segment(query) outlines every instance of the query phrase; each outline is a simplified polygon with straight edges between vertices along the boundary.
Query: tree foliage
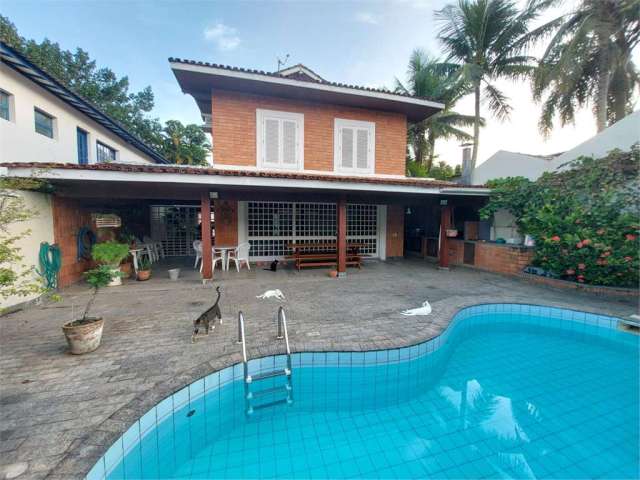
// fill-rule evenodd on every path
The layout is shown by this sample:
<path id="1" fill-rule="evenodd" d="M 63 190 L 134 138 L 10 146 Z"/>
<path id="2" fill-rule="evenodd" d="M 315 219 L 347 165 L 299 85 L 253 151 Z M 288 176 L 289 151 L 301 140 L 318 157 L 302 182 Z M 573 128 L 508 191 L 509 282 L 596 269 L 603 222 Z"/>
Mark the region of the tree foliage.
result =
<path id="1" fill-rule="evenodd" d="M 508 118 L 511 111 L 508 97 L 496 86 L 495 81 L 501 78 L 519 80 L 530 75 L 535 65 L 535 59 L 526 54 L 529 45 L 526 40 L 530 25 L 534 22 L 551 0 L 530 0 L 522 10 L 518 9 L 513 0 L 457 0 L 457 2 L 449 5 L 436 12 L 436 18 L 441 26 L 438 36 L 447 54 L 447 62 L 453 62 L 457 65 L 456 74 L 462 81 L 469 84 L 474 96 L 474 146 L 471 163 L 471 169 L 475 167 L 477 159 L 481 121 L 480 105 L 482 100 L 488 107 L 490 112 L 500 120 Z"/>
<path id="2" fill-rule="evenodd" d="M 154 106 L 154 95 L 150 85 L 137 92 L 131 92 L 128 76 L 119 77 L 109 68 L 99 66 L 82 47 L 72 51 L 62 49 L 59 44 L 45 38 L 41 43 L 20 36 L 14 24 L 6 17 L 0 15 L 0 40 L 27 56 L 30 60 L 87 101 L 117 121 L 151 147 L 165 155 L 168 160 L 177 163 L 200 165 L 206 164 L 206 153 L 209 147 L 206 137 L 196 124 L 183 126 L 175 120 L 169 120 L 163 127 L 159 119 L 150 117 L 150 113 Z M 176 124 L 188 133 L 175 137 Z M 176 148 L 176 139 L 180 140 Z M 201 135 L 195 134 L 197 130 Z"/>
<path id="3" fill-rule="evenodd" d="M 502 179 L 489 183 L 492 191 L 489 203 L 481 212 L 482 218 L 488 218 L 499 209 L 507 209 L 515 216 L 519 229 L 535 239 L 535 264 L 563 278 L 589 284 L 637 287 L 639 278 L 640 192 L 640 149 L 637 145 L 627 152 L 615 150 L 603 158 L 580 157 L 568 165 L 569 169 L 545 174 L 534 183 L 522 177 Z"/>
<path id="4" fill-rule="evenodd" d="M 632 111 L 632 98 L 640 83 L 640 77 L 630 55 L 640 40 L 640 2 L 636 0 L 582 0 L 573 11 L 552 20 L 539 27 L 528 34 L 529 41 L 536 41 L 549 36 L 550 40 L 535 72 L 533 85 L 534 99 L 542 103 L 542 111 L 538 126 L 543 134 L 549 134 L 557 117 L 562 125 L 573 122 L 578 108 L 593 105 L 599 131 L 621 119 Z"/>
<path id="5" fill-rule="evenodd" d="M 453 138 L 460 141 L 470 141 L 473 137 L 460 128 L 473 126 L 474 117 L 458 113 L 453 110 L 455 103 L 469 91 L 469 85 L 455 73 L 457 67 L 430 57 L 422 50 L 417 49 L 412 52 L 407 71 L 407 79 L 405 83 L 396 79 L 396 91 L 405 94 L 426 98 L 444 104 L 444 109 L 436 113 L 423 121 L 410 124 L 408 130 L 408 144 L 412 147 L 413 161 L 424 167 L 428 175 L 433 165 L 435 157 L 435 144 L 438 139 L 449 139 Z"/>
<path id="6" fill-rule="evenodd" d="M 443 161 L 440 161 L 433 165 L 429 171 L 427 171 L 425 166 L 415 161 L 411 161 L 407 163 L 407 175 L 411 177 L 427 177 L 439 180 L 443 180 L 447 181 L 452 179 L 461 175 L 461 165 L 452 166 Z"/>

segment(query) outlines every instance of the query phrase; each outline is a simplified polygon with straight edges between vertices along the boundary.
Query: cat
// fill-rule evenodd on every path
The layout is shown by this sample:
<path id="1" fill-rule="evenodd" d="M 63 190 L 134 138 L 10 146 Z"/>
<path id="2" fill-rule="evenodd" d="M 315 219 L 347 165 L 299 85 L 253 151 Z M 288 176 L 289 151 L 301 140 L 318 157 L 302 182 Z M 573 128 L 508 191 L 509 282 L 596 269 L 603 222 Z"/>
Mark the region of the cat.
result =
<path id="1" fill-rule="evenodd" d="M 275 298 L 278 300 L 284 301 L 285 299 L 284 294 L 279 289 L 275 289 L 273 290 L 269 290 L 260 295 L 256 296 L 256 298 L 261 299 Z"/>
<path id="2" fill-rule="evenodd" d="M 269 269 L 266 268 L 263 270 L 267 271 L 277 272 L 277 268 L 279 261 L 276 259 L 274 259 L 271 263 Z"/>
<path id="3" fill-rule="evenodd" d="M 222 324 L 221 310 L 219 304 L 221 293 L 220 286 L 216 287 L 217 297 L 215 303 L 203 313 L 193 322 L 194 330 L 192 336 L 192 343 L 195 343 L 196 337 L 201 326 L 204 330 L 206 335 L 215 328 L 215 321 L 216 317 Z"/>

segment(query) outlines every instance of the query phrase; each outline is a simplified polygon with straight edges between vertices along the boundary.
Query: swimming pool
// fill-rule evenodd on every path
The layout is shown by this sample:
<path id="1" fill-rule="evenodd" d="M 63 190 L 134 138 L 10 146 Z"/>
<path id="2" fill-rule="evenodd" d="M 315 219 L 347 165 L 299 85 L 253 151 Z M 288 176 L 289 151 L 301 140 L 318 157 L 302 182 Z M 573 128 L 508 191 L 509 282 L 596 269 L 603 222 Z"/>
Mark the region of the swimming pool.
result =
<path id="1" fill-rule="evenodd" d="M 374 478 L 481 478 L 485 477 L 546 478 L 637 478 L 640 472 L 639 391 L 640 337 L 618 330 L 615 318 L 531 305 L 503 304 L 474 306 L 460 311 L 442 336 L 416 346 L 383 351 L 293 354 L 293 405 L 274 406 L 245 417 L 242 365 L 233 366 L 200 380 L 159 403 L 131 427 L 97 463 L 86 478 Z M 253 374 L 286 364 L 284 355 L 250 361 L 249 370 Z"/>

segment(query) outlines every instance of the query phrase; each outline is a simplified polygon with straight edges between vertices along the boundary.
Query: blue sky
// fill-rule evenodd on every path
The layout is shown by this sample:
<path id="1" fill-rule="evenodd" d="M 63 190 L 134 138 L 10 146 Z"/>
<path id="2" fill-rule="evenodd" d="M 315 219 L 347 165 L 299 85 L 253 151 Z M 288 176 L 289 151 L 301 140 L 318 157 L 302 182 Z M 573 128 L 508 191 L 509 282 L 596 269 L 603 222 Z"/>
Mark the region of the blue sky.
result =
<path id="1" fill-rule="evenodd" d="M 290 54 L 288 65 L 302 62 L 328 80 L 361 85 L 393 87 L 395 77 L 404 77 L 408 57 L 414 48 L 421 47 L 435 55 L 440 55 L 433 12 L 446 4 L 448 0 L 390 0 L 385 2 L 273 1 L 206 2 L 200 1 L 56 1 L 2 0 L 2 13 L 15 23 L 21 35 L 38 40 L 48 37 L 69 50 L 81 45 L 100 65 L 109 66 L 119 75 L 128 75 L 133 91 L 150 84 L 156 96 L 156 107 L 153 114 L 163 120 L 174 118 L 187 122 L 199 122 L 199 113 L 192 98 L 181 93 L 166 60 L 172 56 L 272 71 L 276 69 L 277 58 Z M 575 127 L 559 129 L 545 142 L 536 131 L 538 107 L 531 103 L 528 85 L 504 84 L 507 94 L 511 97 L 515 112 L 510 122 L 500 123 L 491 118 L 482 133 L 479 160 L 483 160 L 500 148 L 528 153 L 548 153 L 568 149 L 596 132 L 590 111 L 582 112 Z M 438 149 L 441 158 L 451 163 L 458 163 L 461 155 L 457 142 L 441 142 Z M 471 99 L 463 99 L 456 108 L 463 113 L 472 113 Z"/>

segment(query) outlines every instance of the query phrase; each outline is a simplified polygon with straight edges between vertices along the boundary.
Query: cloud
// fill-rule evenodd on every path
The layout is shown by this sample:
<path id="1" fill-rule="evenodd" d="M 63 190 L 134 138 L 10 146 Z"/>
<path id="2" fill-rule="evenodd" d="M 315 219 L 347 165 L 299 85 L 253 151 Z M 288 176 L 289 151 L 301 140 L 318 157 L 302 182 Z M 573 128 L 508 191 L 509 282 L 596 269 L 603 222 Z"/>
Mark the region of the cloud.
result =
<path id="1" fill-rule="evenodd" d="M 376 25 L 379 24 L 379 17 L 369 12 L 363 12 L 365 11 L 362 12 L 358 12 L 355 17 L 355 20 L 360 23 L 372 25 Z"/>
<path id="2" fill-rule="evenodd" d="M 221 22 L 217 22 L 216 24 L 204 30 L 204 37 L 206 40 L 215 42 L 218 49 L 224 51 L 231 51 L 238 47 L 241 41 L 235 28 L 228 26 Z"/>

